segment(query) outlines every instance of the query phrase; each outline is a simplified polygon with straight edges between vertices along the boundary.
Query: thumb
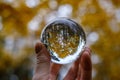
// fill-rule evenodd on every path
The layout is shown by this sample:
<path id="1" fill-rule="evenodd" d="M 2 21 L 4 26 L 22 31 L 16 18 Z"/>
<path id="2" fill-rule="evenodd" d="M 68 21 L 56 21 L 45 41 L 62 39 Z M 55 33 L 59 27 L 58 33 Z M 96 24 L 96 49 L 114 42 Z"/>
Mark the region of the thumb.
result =
<path id="1" fill-rule="evenodd" d="M 36 43 L 35 47 L 35 51 L 36 55 L 37 63 L 35 66 L 33 78 L 32 80 L 48 80 L 49 79 L 49 75 L 50 61 L 50 55 L 46 48 L 42 43 L 38 42 L 39 43 Z"/>
<path id="2" fill-rule="evenodd" d="M 37 63 L 46 62 L 50 62 L 50 55 L 46 48 L 42 43 L 38 42 L 38 44 L 37 42 L 35 46 L 35 50 L 37 61 Z"/>

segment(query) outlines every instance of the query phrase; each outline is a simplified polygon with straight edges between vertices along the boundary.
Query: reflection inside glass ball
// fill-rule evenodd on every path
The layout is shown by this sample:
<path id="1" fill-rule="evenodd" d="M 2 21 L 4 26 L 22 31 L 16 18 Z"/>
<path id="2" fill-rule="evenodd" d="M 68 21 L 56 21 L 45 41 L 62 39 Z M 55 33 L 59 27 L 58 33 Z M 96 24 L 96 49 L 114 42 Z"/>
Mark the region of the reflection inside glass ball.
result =
<path id="1" fill-rule="evenodd" d="M 41 42 L 45 44 L 47 48 L 50 53 L 51 57 L 51 60 L 56 63 L 63 64 L 71 63 L 72 62 L 77 59 L 80 55 L 85 44 L 86 43 L 85 34 L 82 28 L 75 22 L 69 19 L 64 18 L 61 18 L 57 19 L 48 24 L 43 30 L 41 36 Z"/>

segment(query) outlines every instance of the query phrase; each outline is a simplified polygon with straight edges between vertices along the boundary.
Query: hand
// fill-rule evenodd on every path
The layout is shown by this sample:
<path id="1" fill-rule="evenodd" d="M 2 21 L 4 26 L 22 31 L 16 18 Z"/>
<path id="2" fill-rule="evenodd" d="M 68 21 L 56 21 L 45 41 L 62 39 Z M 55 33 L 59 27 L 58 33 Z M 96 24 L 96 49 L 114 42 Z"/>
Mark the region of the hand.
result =
<path id="1" fill-rule="evenodd" d="M 57 76 L 62 65 L 53 63 L 50 61 L 50 57 L 49 53 L 46 48 L 42 43 L 37 43 L 35 47 L 36 56 L 37 60 L 37 62 L 34 73 L 33 78 L 33 80 L 56 80 L 57 78 Z M 64 79 L 65 80 L 91 80 L 91 74 L 92 66 L 90 56 L 91 52 L 89 48 L 85 48 L 85 49 L 82 54 L 74 63 L 68 72 Z"/>

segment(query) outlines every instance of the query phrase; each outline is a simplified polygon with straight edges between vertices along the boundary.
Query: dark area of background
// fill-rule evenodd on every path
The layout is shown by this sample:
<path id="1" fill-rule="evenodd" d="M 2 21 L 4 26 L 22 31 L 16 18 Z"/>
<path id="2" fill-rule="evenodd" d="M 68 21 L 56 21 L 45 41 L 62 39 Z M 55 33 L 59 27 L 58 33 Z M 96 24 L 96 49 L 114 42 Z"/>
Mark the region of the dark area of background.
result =
<path id="1" fill-rule="evenodd" d="M 93 80 L 120 80 L 120 27 L 120 0 L 0 0 L 0 80 L 31 80 L 33 73 L 33 68 L 35 64 L 35 59 L 34 46 L 37 41 L 39 41 L 41 31 L 46 24 L 53 19 L 59 17 L 65 17 L 74 19 L 75 21 L 81 25 L 85 31 L 86 32 L 87 42 L 86 46 L 89 46 L 92 50 L 93 52 L 91 58 L 92 56 L 93 69 L 92 74 Z"/>

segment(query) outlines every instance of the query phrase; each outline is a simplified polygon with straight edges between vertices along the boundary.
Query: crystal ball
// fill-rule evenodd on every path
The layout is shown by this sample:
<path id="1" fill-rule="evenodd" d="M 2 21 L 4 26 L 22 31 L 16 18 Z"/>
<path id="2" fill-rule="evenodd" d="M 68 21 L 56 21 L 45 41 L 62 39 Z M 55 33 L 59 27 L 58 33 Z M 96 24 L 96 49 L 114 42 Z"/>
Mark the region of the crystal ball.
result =
<path id="1" fill-rule="evenodd" d="M 45 44 L 51 56 L 51 61 L 55 63 L 61 64 L 65 64 L 70 63 L 76 60 L 80 55 L 83 49 L 86 42 L 86 39 L 85 34 L 81 26 L 74 21 L 70 19 L 63 18 L 60 18 L 56 19 L 47 24 L 42 31 L 40 40 L 41 40 L 42 43 Z"/>

